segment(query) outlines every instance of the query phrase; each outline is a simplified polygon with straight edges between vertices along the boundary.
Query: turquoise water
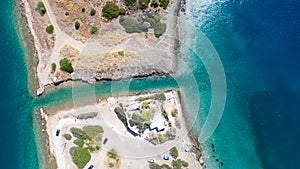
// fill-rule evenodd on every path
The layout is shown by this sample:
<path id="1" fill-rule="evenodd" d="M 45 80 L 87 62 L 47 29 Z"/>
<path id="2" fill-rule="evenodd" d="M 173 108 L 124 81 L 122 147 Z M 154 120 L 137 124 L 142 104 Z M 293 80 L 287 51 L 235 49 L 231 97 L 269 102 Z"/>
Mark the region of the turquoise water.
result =
<path id="1" fill-rule="evenodd" d="M 297 126 L 297 99 L 299 102 L 299 81 L 297 63 L 300 63 L 295 50 L 299 43 L 294 37 L 300 37 L 298 33 L 293 36 L 292 30 L 300 30 L 297 21 L 289 20 L 285 12 L 294 16 L 298 3 L 291 1 L 282 2 L 283 4 L 266 1 L 262 2 L 253 0 L 247 1 L 195 1 L 188 3 L 187 20 L 204 33 L 216 50 L 219 55 L 225 70 L 227 86 L 227 96 L 225 108 L 221 121 L 213 134 L 203 145 L 207 168 L 246 169 L 273 168 L 293 169 L 297 168 L 296 162 L 300 152 L 298 146 L 294 146 L 299 140 Z M 192 44 L 182 45 L 181 60 L 188 65 L 180 65 L 185 70 L 181 70 L 172 78 L 153 78 L 134 80 L 129 82 L 105 83 L 94 86 L 86 86 L 74 88 L 68 87 L 51 91 L 38 99 L 31 97 L 28 91 L 28 84 L 25 52 L 16 32 L 14 19 L 18 17 L 14 11 L 14 2 L 2 0 L 0 10 L 1 35 L 0 42 L 1 55 L 0 59 L 1 67 L 0 73 L 1 83 L 1 111 L 0 115 L 1 133 L 0 142 L 3 149 L 0 154 L 2 168 L 28 168 L 32 169 L 39 168 L 37 145 L 35 140 L 33 111 L 42 106 L 54 106 L 68 102 L 75 103 L 78 96 L 91 97 L 87 93 L 91 92 L 97 97 L 112 95 L 111 91 L 120 94 L 125 94 L 128 90 L 125 86 L 129 83 L 129 92 L 140 92 L 161 89 L 181 88 L 184 101 L 190 119 L 196 119 L 193 129 L 196 135 L 201 136 L 203 126 L 208 115 L 212 101 L 211 80 L 203 59 L 210 55 L 212 51 L 202 51 L 209 48 L 204 41 L 203 35 L 197 34 L 192 39 L 197 40 Z M 269 15 L 270 11 L 266 10 L 271 4 L 280 13 L 273 18 Z M 200 49 L 201 57 L 189 49 Z M 278 28 L 273 26 L 277 21 L 281 23 Z M 290 56 L 291 62 L 282 56 Z M 284 29 L 284 35 L 277 33 Z M 293 25 L 289 29 L 282 26 Z M 281 132 L 272 132 L 273 128 Z M 292 42 L 284 44 L 279 42 Z"/>

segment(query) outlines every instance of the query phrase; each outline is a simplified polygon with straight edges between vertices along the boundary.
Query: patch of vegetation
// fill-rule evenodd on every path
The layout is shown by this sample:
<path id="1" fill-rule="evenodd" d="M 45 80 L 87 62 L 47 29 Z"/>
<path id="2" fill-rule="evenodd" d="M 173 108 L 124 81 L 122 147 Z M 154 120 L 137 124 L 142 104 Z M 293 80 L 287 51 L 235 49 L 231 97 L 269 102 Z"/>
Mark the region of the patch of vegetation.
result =
<path id="1" fill-rule="evenodd" d="M 64 134 L 64 138 L 67 140 L 71 140 L 72 138 L 73 137 L 69 134 Z"/>
<path id="2" fill-rule="evenodd" d="M 118 52 L 119 56 L 124 56 L 125 55 L 124 51 L 120 51 Z"/>
<path id="3" fill-rule="evenodd" d="M 140 134 L 142 133 L 146 130 L 147 124 L 145 124 L 143 119 L 138 115 L 140 114 L 134 113 L 129 121 L 129 123 L 131 127 L 136 126 L 138 129 Z"/>
<path id="4" fill-rule="evenodd" d="M 164 9 L 166 9 L 168 6 L 170 2 L 170 0 L 159 0 L 160 4 L 160 6 Z"/>
<path id="5" fill-rule="evenodd" d="M 142 105 L 142 109 L 149 109 L 150 108 L 150 104 L 149 106 L 150 102 L 143 102 Z"/>
<path id="6" fill-rule="evenodd" d="M 177 117 L 178 113 L 178 111 L 179 110 L 175 109 L 171 112 L 172 117 Z"/>
<path id="7" fill-rule="evenodd" d="M 116 114 L 119 120 L 121 120 L 121 121 L 124 125 L 127 129 L 128 128 L 128 124 L 126 116 L 123 109 L 120 107 L 116 107 L 114 110 L 114 111 Z"/>
<path id="8" fill-rule="evenodd" d="M 94 126 L 90 125 L 92 126 L 85 126 L 83 127 L 83 131 L 87 134 L 89 138 L 98 142 L 101 142 L 102 140 L 102 134 L 104 131 L 102 127 L 100 126 Z"/>
<path id="9" fill-rule="evenodd" d="M 98 32 L 98 28 L 96 27 L 92 27 L 90 31 L 90 34 L 94 35 L 95 34 Z"/>
<path id="10" fill-rule="evenodd" d="M 166 134 L 162 135 L 154 136 L 146 138 L 146 140 L 147 140 L 151 143 L 155 145 L 164 143 L 170 140 L 171 140 L 175 139 L 176 135 L 174 132 L 175 131 L 168 131 Z"/>
<path id="11" fill-rule="evenodd" d="M 163 110 L 162 114 L 167 121 L 169 121 L 168 112 L 167 114 L 166 110 Z"/>
<path id="12" fill-rule="evenodd" d="M 49 34 L 53 34 L 54 30 L 54 26 L 52 25 L 50 25 L 46 27 L 46 32 Z"/>
<path id="13" fill-rule="evenodd" d="M 53 74 L 56 70 L 56 64 L 54 63 L 51 64 L 51 70 Z"/>
<path id="14" fill-rule="evenodd" d="M 140 9 L 144 10 L 148 8 L 149 6 L 150 0 L 139 0 Z"/>
<path id="15" fill-rule="evenodd" d="M 109 158 L 115 159 L 119 156 L 118 155 L 115 149 L 111 149 L 107 154 Z"/>
<path id="16" fill-rule="evenodd" d="M 76 21 L 75 24 L 75 28 L 77 31 L 80 27 L 80 25 L 79 21 Z"/>
<path id="17" fill-rule="evenodd" d="M 91 113 L 86 113 L 78 115 L 77 118 L 78 119 L 88 119 L 96 117 L 98 114 L 97 112 L 89 112 Z"/>
<path id="18" fill-rule="evenodd" d="M 169 154 L 175 159 L 177 159 L 179 153 L 178 152 L 177 148 L 176 147 L 172 147 L 169 151 Z"/>
<path id="19" fill-rule="evenodd" d="M 173 169 L 182 169 L 184 166 L 185 168 L 189 166 L 189 165 L 186 161 L 179 159 L 175 160 L 174 161 L 173 159 L 172 164 Z"/>
<path id="20" fill-rule="evenodd" d="M 91 9 L 90 14 L 92 16 L 94 16 L 96 14 L 96 10 L 95 9 Z"/>
<path id="21" fill-rule="evenodd" d="M 63 58 L 65 59 L 60 60 L 60 69 L 63 71 L 70 73 L 72 73 L 74 70 L 72 66 L 72 64 L 67 58 Z"/>
<path id="22" fill-rule="evenodd" d="M 120 18 L 119 22 L 123 27 L 124 29 L 125 27 L 125 32 L 128 33 L 141 33 L 142 31 L 139 27 L 135 20 L 130 18 L 124 17 L 122 18 Z"/>
<path id="23" fill-rule="evenodd" d="M 151 119 L 154 117 L 155 113 L 155 109 L 146 109 L 148 110 L 143 110 L 140 115 L 140 116 L 148 126 L 149 125 L 151 124 Z"/>
<path id="24" fill-rule="evenodd" d="M 160 22 L 158 23 L 157 23 L 153 26 L 154 30 L 154 34 L 156 38 L 158 38 L 163 35 L 164 32 L 165 34 L 166 30 L 166 23 L 162 23 Z"/>
<path id="25" fill-rule="evenodd" d="M 107 2 L 105 6 L 103 7 L 102 12 L 103 17 L 104 17 L 109 20 L 114 19 L 112 18 L 117 18 L 119 16 L 120 10 L 119 8 L 115 3 L 111 2 Z"/>
<path id="26" fill-rule="evenodd" d="M 70 149 L 70 153 L 72 157 L 72 159 L 74 163 L 79 169 L 83 169 L 90 160 L 91 158 L 91 156 L 88 150 L 89 149 L 78 147 L 73 147 Z"/>
<path id="27" fill-rule="evenodd" d="M 126 13 L 126 9 L 125 8 L 121 8 L 119 11 L 120 16 L 121 15 L 125 15 Z"/>
<path id="28" fill-rule="evenodd" d="M 152 0 L 151 5 L 151 7 L 156 8 L 159 6 L 160 6 L 159 0 Z"/>
<path id="29" fill-rule="evenodd" d="M 85 142 L 81 139 L 76 139 L 76 141 L 75 139 L 73 143 L 78 146 L 81 147 L 83 147 L 84 143 Z"/>
<path id="30" fill-rule="evenodd" d="M 152 169 L 172 169 L 172 167 L 166 164 L 164 164 L 160 165 L 155 163 L 151 163 L 150 165 L 149 163 L 149 168 Z"/>
<path id="31" fill-rule="evenodd" d="M 43 16 L 46 14 L 46 9 L 44 4 L 41 0 L 39 3 L 38 1 L 36 8 L 34 9 L 38 12 L 39 12 L 40 15 Z"/>
<path id="32" fill-rule="evenodd" d="M 153 97 L 153 99 L 162 101 L 163 103 L 166 99 L 166 97 L 164 93 L 160 93 L 162 94 L 155 94 Z"/>
<path id="33" fill-rule="evenodd" d="M 129 7 L 134 6 L 136 4 L 137 0 L 124 0 L 125 5 Z"/>
<path id="34" fill-rule="evenodd" d="M 80 128 L 72 127 L 70 130 L 73 136 L 79 139 L 85 140 L 86 139 L 90 139 L 86 133 L 81 129 Z"/>

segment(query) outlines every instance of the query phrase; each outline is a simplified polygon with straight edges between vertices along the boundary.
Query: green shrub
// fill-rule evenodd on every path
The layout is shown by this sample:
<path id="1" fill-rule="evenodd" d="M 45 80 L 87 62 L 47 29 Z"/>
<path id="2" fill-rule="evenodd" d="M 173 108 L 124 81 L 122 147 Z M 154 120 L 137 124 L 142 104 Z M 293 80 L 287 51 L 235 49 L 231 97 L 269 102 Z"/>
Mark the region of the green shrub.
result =
<path id="1" fill-rule="evenodd" d="M 72 66 L 72 64 L 67 58 L 63 58 L 65 59 L 60 60 L 60 69 L 63 71 L 70 73 L 72 73 L 74 70 Z"/>
<path id="2" fill-rule="evenodd" d="M 120 16 L 121 15 L 125 15 L 126 13 L 126 9 L 125 8 L 121 8 L 119 11 Z"/>
<path id="3" fill-rule="evenodd" d="M 89 112 L 91 113 L 86 113 L 78 115 L 77 118 L 78 119 L 87 119 L 96 117 L 98 114 L 97 112 Z"/>
<path id="4" fill-rule="evenodd" d="M 159 164 L 154 163 L 150 163 L 149 166 L 150 169 L 172 169 L 172 167 L 166 164 L 159 165 Z"/>
<path id="5" fill-rule="evenodd" d="M 120 107 L 116 107 L 114 110 L 114 111 L 116 114 L 119 120 L 123 123 L 126 128 L 128 128 L 128 124 L 126 116 L 122 108 Z"/>
<path id="6" fill-rule="evenodd" d="M 83 139 L 85 134 L 84 131 L 79 128 L 72 127 L 70 130 L 73 136 L 80 139 Z"/>
<path id="7" fill-rule="evenodd" d="M 91 156 L 88 150 L 89 149 L 78 147 L 73 147 L 70 149 L 70 153 L 72 157 L 73 162 L 74 162 L 79 169 L 83 169 L 90 160 L 91 158 Z"/>
<path id="8" fill-rule="evenodd" d="M 103 17 L 104 17 L 109 20 L 114 19 L 112 18 L 117 18 L 119 16 L 120 10 L 119 8 L 115 3 L 111 2 L 107 2 L 105 6 L 103 7 L 102 12 Z"/>
<path id="9" fill-rule="evenodd" d="M 152 0 L 151 4 L 152 5 L 150 6 L 155 8 L 159 6 L 160 4 L 158 0 Z"/>
<path id="10" fill-rule="evenodd" d="M 160 2 L 160 6 L 164 9 L 166 9 L 168 6 L 170 2 L 170 0 L 159 0 Z"/>
<path id="11" fill-rule="evenodd" d="M 51 70 L 53 74 L 56 70 L 56 64 L 54 63 L 51 64 Z"/>
<path id="12" fill-rule="evenodd" d="M 94 16 L 96 14 L 96 10 L 95 9 L 91 9 L 90 14 L 92 16 Z"/>
<path id="13" fill-rule="evenodd" d="M 150 102 L 146 102 L 148 101 L 142 103 L 142 109 L 149 109 L 150 107 L 149 103 L 150 105 Z"/>
<path id="14" fill-rule="evenodd" d="M 117 153 L 115 149 L 111 149 L 107 154 L 109 158 L 116 159 L 118 157 Z"/>
<path id="15" fill-rule="evenodd" d="M 75 29 L 78 30 L 80 28 L 80 24 L 77 20 L 75 23 Z"/>
<path id="16" fill-rule="evenodd" d="M 174 109 L 171 113 L 172 117 L 177 117 L 178 112 L 177 109 Z"/>
<path id="17" fill-rule="evenodd" d="M 100 142 L 102 139 L 102 134 L 104 131 L 102 127 L 100 126 L 95 126 L 91 125 L 89 126 L 85 126 L 84 125 L 83 130 L 87 135 L 90 139 L 95 140 L 98 142 Z"/>
<path id="18" fill-rule="evenodd" d="M 69 134 L 64 134 L 64 138 L 67 140 L 71 140 L 72 138 L 73 137 Z"/>
<path id="19" fill-rule="evenodd" d="M 54 30 L 54 26 L 53 25 L 49 25 L 46 29 L 46 32 L 49 34 L 53 34 Z"/>
<path id="20" fill-rule="evenodd" d="M 35 10 L 40 13 L 41 16 L 44 16 L 46 12 L 46 9 L 43 2 L 39 1 L 41 2 L 38 2 L 36 7 Z"/>
<path id="21" fill-rule="evenodd" d="M 98 32 L 98 28 L 96 27 L 92 27 L 90 31 L 90 34 L 94 35 L 95 34 Z"/>
<path id="22" fill-rule="evenodd" d="M 159 38 L 162 34 L 166 32 L 166 24 L 164 23 L 159 23 L 161 22 L 157 23 L 154 25 L 153 24 L 154 32 L 155 37 Z"/>
<path id="23" fill-rule="evenodd" d="M 136 4 L 137 0 L 124 0 L 125 5 L 130 7 Z"/>
<path id="24" fill-rule="evenodd" d="M 125 32 L 128 33 L 138 33 L 142 32 L 139 28 L 135 20 L 134 19 L 122 17 L 123 18 L 120 18 L 119 22 L 123 27 L 124 29 L 125 27 Z"/>
<path id="25" fill-rule="evenodd" d="M 175 159 L 178 157 L 178 151 L 176 147 L 172 147 L 169 152 L 171 156 Z"/>
<path id="26" fill-rule="evenodd" d="M 150 1 L 151 0 L 139 0 L 140 9 L 144 10 L 148 8 Z"/>
<path id="27" fill-rule="evenodd" d="M 173 169 L 182 169 L 182 167 L 188 167 L 188 163 L 180 159 L 176 159 L 178 160 L 174 160 L 173 159 L 172 164 Z"/>
<path id="28" fill-rule="evenodd" d="M 81 147 L 83 147 L 84 143 L 85 142 L 81 139 L 76 139 L 76 141 L 75 139 L 73 143 L 78 146 Z"/>
<path id="29" fill-rule="evenodd" d="M 124 56 L 124 51 L 120 51 L 118 52 L 119 56 Z"/>

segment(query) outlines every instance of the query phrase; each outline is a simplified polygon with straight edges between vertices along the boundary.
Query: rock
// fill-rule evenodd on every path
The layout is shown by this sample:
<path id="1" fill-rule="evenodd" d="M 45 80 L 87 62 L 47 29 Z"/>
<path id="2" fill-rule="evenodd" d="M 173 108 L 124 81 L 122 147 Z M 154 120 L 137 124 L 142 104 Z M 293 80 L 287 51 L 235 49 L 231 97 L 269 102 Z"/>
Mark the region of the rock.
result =
<path id="1" fill-rule="evenodd" d="M 37 89 L 37 96 L 41 96 L 44 92 L 44 88 L 43 87 L 39 87 L 41 88 Z"/>

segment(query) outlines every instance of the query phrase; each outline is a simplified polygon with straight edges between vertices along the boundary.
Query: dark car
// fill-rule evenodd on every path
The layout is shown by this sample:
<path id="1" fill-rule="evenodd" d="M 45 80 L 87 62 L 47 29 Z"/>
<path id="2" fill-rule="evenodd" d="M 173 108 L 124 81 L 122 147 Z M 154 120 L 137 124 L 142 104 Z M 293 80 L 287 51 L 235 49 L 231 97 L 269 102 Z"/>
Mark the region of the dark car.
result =
<path id="1" fill-rule="evenodd" d="M 94 167 L 95 166 L 91 165 L 87 168 L 89 169 L 93 169 Z"/>
<path id="2" fill-rule="evenodd" d="M 60 130 L 58 128 L 56 131 L 56 136 L 59 136 L 60 132 Z"/>
<path id="3" fill-rule="evenodd" d="M 108 140 L 108 138 L 105 138 L 103 142 L 103 144 L 106 144 Z"/>

